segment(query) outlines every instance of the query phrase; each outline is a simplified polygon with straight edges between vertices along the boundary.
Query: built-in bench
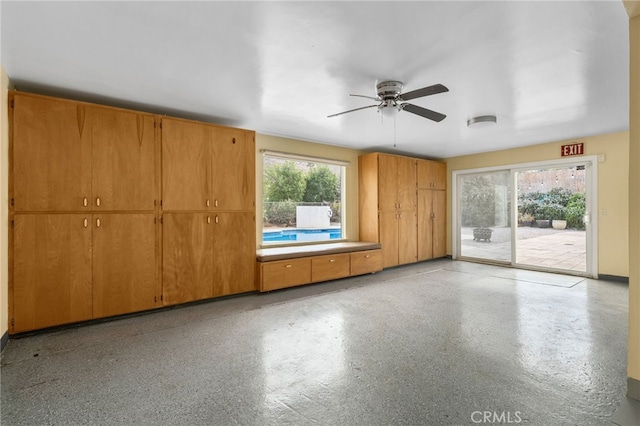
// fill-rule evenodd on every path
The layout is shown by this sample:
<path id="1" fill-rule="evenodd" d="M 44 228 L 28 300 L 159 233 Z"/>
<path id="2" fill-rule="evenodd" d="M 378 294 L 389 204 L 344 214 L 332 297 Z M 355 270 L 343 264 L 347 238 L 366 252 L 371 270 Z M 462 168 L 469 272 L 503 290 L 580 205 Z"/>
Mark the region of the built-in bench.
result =
<path id="1" fill-rule="evenodd" d="M 257 287 L 262 292 L 312 283 L 377 272 L 382 270 L 382 255 L 380 243 L 362 242 L 339 242 L 304 246 L 277 247 L 258 249 L 256 253 L 256 267 Z"/>

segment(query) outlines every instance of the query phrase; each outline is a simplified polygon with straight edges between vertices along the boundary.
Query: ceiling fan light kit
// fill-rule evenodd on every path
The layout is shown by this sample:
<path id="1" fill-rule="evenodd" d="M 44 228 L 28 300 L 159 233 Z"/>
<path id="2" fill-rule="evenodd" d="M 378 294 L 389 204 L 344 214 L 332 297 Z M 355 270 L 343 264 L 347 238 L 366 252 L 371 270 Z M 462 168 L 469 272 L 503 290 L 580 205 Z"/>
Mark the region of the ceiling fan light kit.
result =
<path id="1" fill-rule="evenodd" d="M 438 122 L 442 121 L 446 115 L 415 105 L 405 102 L 408 100 L 440 93 L 447 92 L 448 88 L 441 84 L 434 85 L 408 92 L 402 93 L 404 85 L 402 82 L 393 80 L 379 82 L 376 86 L 377 96 L 373 97 L 364 95 L 357 95 L 351 94 L 350 96 L 369 98 L 378 101 L 379 103 L 358 108 L 330 115 L 328 117 L 332 117 L 356 111 L 375 107 L 385 115 L 394 115 L 398 112 L 404 110 L 428 119 Z"/>
<path id="2" fill-rule="evenodd" d="M 473 117 L 467 120 L 467 127 L 479 128 L 482 127 L 488 127 L 497 124 L 497 117 L 494 115 L 485 115 Z"/>

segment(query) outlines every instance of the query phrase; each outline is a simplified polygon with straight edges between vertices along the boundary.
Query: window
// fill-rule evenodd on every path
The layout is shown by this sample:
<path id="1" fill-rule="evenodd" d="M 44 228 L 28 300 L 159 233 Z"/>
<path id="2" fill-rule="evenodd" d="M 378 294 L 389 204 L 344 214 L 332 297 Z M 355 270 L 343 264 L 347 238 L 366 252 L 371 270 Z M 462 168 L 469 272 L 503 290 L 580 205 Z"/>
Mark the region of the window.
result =
<path id="1" fill-rule="evenodd" d="M 264 151 L 263 160 L 263 245 L 318 241 L 339 240 L 345 238 L 343 219 L 344 215 L 345 177 L 345 162 Z"/>

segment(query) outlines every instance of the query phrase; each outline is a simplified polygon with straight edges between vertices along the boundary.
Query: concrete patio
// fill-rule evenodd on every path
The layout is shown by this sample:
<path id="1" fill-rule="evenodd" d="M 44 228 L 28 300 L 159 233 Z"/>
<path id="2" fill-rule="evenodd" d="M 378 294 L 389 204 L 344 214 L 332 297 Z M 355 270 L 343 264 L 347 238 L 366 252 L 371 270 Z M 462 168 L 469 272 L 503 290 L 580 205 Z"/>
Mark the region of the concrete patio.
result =
<path id="1" fill-rule="evenodd" d="M 586 272 L 586 231 L 573 230 L 569 229 L 558 230 L 551 228 L 517 227 L 517 264 L 579 272 Z M 462 228 L 461 256 L 506 262 L 511 262 L 511 229 L 507 227 L 492 227 L 493 233 L 490 242 L 473 240 L 473 228 Z"/>

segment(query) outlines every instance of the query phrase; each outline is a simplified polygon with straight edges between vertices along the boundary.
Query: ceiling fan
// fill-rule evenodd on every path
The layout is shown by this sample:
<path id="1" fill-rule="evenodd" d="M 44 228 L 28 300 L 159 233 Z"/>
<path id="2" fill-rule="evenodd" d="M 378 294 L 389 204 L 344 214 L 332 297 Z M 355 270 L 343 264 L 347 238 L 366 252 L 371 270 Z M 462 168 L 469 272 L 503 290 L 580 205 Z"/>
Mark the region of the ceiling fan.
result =
<path id="1" fill-rule="evenodd" d="M 403 83 L 399 81 L 384 81 L 376 84 L 377 93 L 377 97 L 351 94 L 350 96 L 362 97 L 375 100 L 379 103 L 342 112 L 334 114 L 328 116 L 328 118 L 360 110 L 377 107 L 379 112 L 385 112 L 388 108 L 394 112 L 404 110 L 431 120 L 438 122 L 442 121 L 446 115 L 418 106 L 404 102 L 413 99 L 440 93 L 447 92 L 448 88 L 441 84 L 434 85 L 401 94 Z"/>

